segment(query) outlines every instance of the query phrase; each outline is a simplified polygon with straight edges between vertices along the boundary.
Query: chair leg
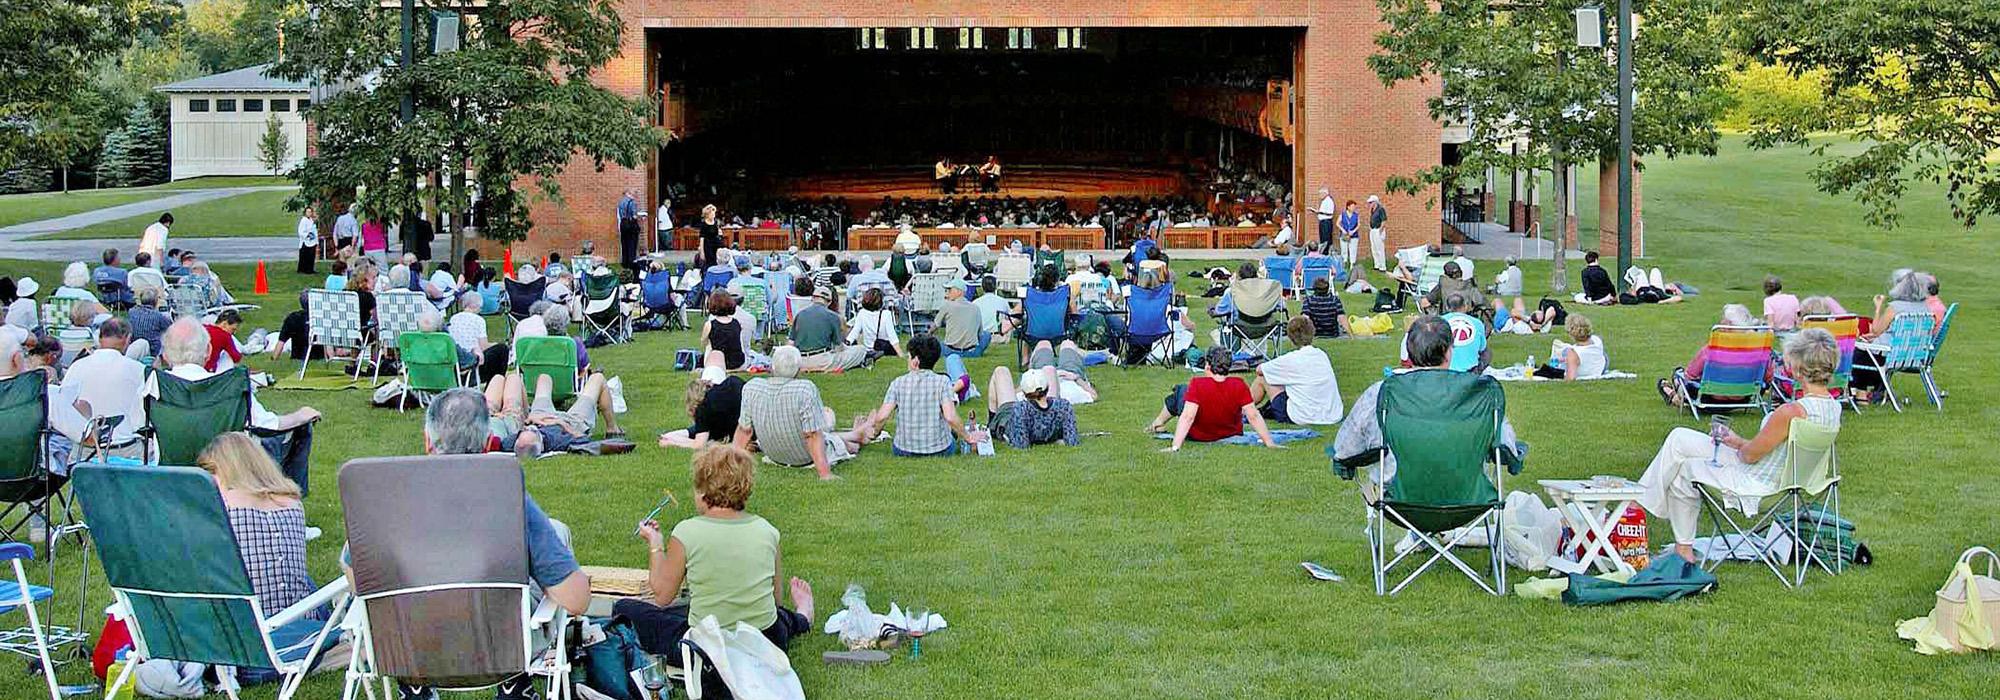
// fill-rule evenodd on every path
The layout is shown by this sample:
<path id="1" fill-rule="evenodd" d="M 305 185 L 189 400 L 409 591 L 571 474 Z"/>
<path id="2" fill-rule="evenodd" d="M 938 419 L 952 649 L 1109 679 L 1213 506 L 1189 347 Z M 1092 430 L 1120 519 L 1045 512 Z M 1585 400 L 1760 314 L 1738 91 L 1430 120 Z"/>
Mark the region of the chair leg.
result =
<path id="1" fill-rule="evenodd" d="M 35 603 L 29 595 L 29 585 L 24 568 L 18 558 L 10 561 L 21 595 L 20 606 L 26 613 L 43 675 L 51 700 L 61 700 L 61 694 L 55 677 L 54 664 L 49 653 L 46 636 Z"/>
<path id="2" fill-rule="evenodd" d="M 1926 366 L 1919 373 L 1930 399 L 1939 412 L 1943 411 L 1942 401 L 1943 395 L 1936 383 L 1930 367 Z"/>

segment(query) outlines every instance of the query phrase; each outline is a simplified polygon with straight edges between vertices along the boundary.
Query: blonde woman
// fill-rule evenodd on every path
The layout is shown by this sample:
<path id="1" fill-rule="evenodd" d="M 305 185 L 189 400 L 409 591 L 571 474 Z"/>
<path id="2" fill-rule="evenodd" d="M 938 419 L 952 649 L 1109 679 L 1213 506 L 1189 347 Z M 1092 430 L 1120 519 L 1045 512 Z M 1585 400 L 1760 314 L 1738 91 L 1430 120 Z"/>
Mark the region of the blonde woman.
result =
<path id="1" fill-rule="evenodd" d="M 1588 317 L 1578 313 L 1570 313 L 1564 328 L 1571 342 L 1554 341 L 1549 362 L 1535 370 L 1535 376 L 1551 379 L 1572 380 L 1593 378 L 1603 374 L 1607 367 L 1607 356 L 1602 338 L 1594 334 L 1594 325 Z"/>
<path id="2" fill-rule="evenodd" d="M 214 476 L 254 592 L 266 614 L 274 614 L 311 595 L 318 588 L 306 569 L 307 532 L 299 485 L 283 475 L 259 442 L 241 431 L 219 434 L 199 455 L 197 464 Z M 281 653 L 290 645 L 306 643 L 321 628 L 327 612 L 321 609 L 272 632 Z M 246 683 L 261 683 L 277 679 L 276 673 L 268 669 L 245 669 L 238 678 Z M 334 642 L 330 635 L 322 649 Z"/>
<path id="3" fill-rule="evenodd" d="M 699 450 L 712 443 L 725 443 L 733 439 L 738 426 L 744 381 L 740 376 L 728 374 L 722 367 L 723 360 L 720 352 L 710 352 L 700 375 L 688 383 L 684 399 L 686 410 L 692 421 L 689 427 L 662 434 L 658 443 L 664 448 L 687 448 Z"/>

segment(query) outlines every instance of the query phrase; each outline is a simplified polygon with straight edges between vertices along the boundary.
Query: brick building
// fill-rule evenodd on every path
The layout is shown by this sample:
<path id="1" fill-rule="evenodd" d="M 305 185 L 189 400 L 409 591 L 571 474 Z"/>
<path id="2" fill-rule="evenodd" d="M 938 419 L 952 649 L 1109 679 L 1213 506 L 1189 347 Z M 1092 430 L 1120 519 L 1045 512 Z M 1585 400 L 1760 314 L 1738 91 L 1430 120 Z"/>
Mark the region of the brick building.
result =
<path id="1" fill-rule="evenodd" d="M 765 30 L 861 32 L 861 28 L 886 28 L 892 41 L 899 41 L 910 28 L 934 28 L 939 42 L 963 41 L 959 28 L 979 28 L 996 51 L 1009 30 L 1031 30 L 1040 46 L 1053 46 L 1062 27 L 1108 33 L 1168 30 L 1256 31 L 1288 37 L 1290 132 L 1284 147 L 1302 233 L 1310 234 L 1312 217 L 1302 210 L 1316 202 L 1318 188 L 1329 187 L 1337 199 L 1363 199 L 1369 194 L 1381 194 L 1391 214 L 1388 233 L 1392 246 L 1436 242 L 1439 230 L 1435 194 L 1420 198 L 1381 192 L 1386 177 L 1414 172 L 1440 162 L 1442 129 L 1426 113 L 1424 103 L 1435 83 L 1387 87 L 1365 66 L 1380 24 L 1373 0 L 1011 0 L 1004 2 L 961 0 L 836 0 L 824 3 L 781 2 L 776 0 L 625 0 L 621 10 L 628 26 L 623 51 L 595 76 L 603 84 L 632 97 L 673 90 L 672 82 L 658 73 L 686 31 L 733 29 L 752 42 Z M 595 170 L 589 160 L 579 158 L 561 180 L 565 201 L 539 204 L 533 212 L 535 232 L 516 254 L 538 255 L 547 250 L 573 250 L 580 240 L 595 239 L 600 250 L 616 250 L 614 202 L 630 187 L 650 209 L 658 200 L 660 158 L 641 168 Z M 789 48 L 777 42 L 764 48 L 782 56 Z M 948 86 L 977 91 L 978 84 Z"/>

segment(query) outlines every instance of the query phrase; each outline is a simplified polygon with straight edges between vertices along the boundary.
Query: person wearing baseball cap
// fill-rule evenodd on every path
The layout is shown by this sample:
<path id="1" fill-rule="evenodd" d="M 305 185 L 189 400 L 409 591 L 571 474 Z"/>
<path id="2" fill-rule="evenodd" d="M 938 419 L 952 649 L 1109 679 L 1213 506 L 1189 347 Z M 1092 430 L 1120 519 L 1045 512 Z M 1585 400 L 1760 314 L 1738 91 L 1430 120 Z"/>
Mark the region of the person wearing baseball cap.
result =
<path id="1" fill-rule="evenodd" d="M 839 314 L 830 309 L 834 296 L 832 287 L 816 287 L 811 277 L 801 276 L 793 281 L 792 300 L 795 304 L 788 338 L 801 354 L 801 370 L 837 372 L 861 366 L 866 360 L 868 348 L 845 344 L 846 330 Z"/>
<path id="2" fill-rule="evenodd" d="M 967 358 L 983 356 L 991 340 L 991 334 L 983 330 L 979 307 L 966 300 L 968 285 L 964 280 L 954 280 L 947 283 L 945 291 L 945 301 L 937 313 L 934 324 L 946 355 L 956 355 Z"/>
<path id="3" fill-rule="evenodd" d="M 1049 366 L 1024 370 L 1017 390 L 1007 366 L 995 368 L 989 384 L 988 402 L 992 417 L 990 430 L 995 441 L 1003 441 L 1014 449 L 1026 449 L 1032 445 L 1060 443 L 1075 447 L 1080 441 L 1073 404 L 1054 394 L 1051 389 L 1059 385 L 1055 366 Z"/>

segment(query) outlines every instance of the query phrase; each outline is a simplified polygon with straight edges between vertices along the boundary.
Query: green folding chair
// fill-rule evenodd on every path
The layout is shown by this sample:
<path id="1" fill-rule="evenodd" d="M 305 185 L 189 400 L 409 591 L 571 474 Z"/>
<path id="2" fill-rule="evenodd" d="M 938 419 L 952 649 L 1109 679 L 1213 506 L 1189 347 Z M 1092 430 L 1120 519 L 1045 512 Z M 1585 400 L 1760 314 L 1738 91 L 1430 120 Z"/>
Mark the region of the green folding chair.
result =
<path id="1" fill-rule="evenodd" d="M 1723 542 L 1725 551 L 1733 551 L 1737 543 L 1749 543 L 1758 557 L 1788 589 L 1801 585 L 1813 565 L 1835 576 L 1844 570 L 1844 560 L 1836 555 L 1831 563 L 1819 554 L 1824 528 L 1816 527 L 1811 511 L 1829 510 L 1834 520 L 1839 520 L 1839 477 L 1835 444 L 1839 430 L 1801 419 L 1790 422 L 1785 463 L 1777 476 L 1776 491 L 1768 495 L 1738 494 L 1713 483 L 1696 480 L 1709 524 L 1710 542 Z M 1755 497 L 1763 516 L 1738 519 L 1730 514 L 1742 501 Z M 1711 558 L 1708 550 L 1702 551 L 1698 563 L 1711 571 L 1728 556 Z M 1834 527 L 1831 552 L 1845 552 L 1844 531 Z M 1775 551 L 1781 544 L 1794 549 L 1788 563 L 1780 563 Z M 1774 528 L 1780 537 L 1765 537 Z"/>
<path id="2" fill-rule="evenodd" d="M 439 332 L 420 332 L 406 331 L 398 334 L 396 343 L 402 367 L 402 378 L 408 390 L 417 392 L 420 406 L 426 405 L 435 394 L 466 385 L 473 368 L 458 366 L 458 347 L 450 335 Z"/>
<path id="3" fill-rule="evenodd" d="M 88 539 L 79 536 L 85 528 L 76 521 L 62 489 L 69 477 L 54 472 L 48 463 L 51 431 L 47 419 L 48 385 L 41 371 L 33 371 L 0 381 L 0 502 L 6 503 L 6 510 L 0 513 L 0 523 L 8 523 L 0 537 L 5 546 L 29 547 L 28 560 L 33 558 L 31 546 L 17 540 L 37 516 L 49 527 L 44 559 L 45 578 L 52 586 L 55 579 L 55 543 L 72 534 L 79 534 L 75 539 L 87 547 Z M 50 589 L 36 587 L 31 600 L 19 600 L 20 589 L 11 594 L 0 592 L 0 606 L 30 608 L 30 627 L 0 631 L 0 650 L 22 653 L 46 664 L 41 645 L 58 650 L 74 644 L 80 649 L 89 636 L 82 625 L 89 566 L 80 567 L 77 594 L 78 618 L 76 627 L 43 626 L 32 610 L 32 601 L 50 598 Z M 14 558 L 13 567 L 21 568 L 19 558 Z M 28 647 L 26 641 L 37 641 L 39 646 Z"/>
<path id="4" fill-rule="evenodd" d="M 1371 558 L 1377 595 L 1395 595 L 1439 561 L 1447 562 L 1492 595 L 1504 595 L 1506 588 L 1505 542 L 1501 535 L 1504 515 L 1500 498 L 1506 471 L 1519 471 L 1519 460 L 1510 461 L 1500 441 L 1506 399 L 1498 383 L 1482 375 L 1438 369 L 1427 369 L 1392 375 L 1384 380 L 1378 393 L 1377 416 L 1384 440 L 1383 458 L 1394 457 L 1397 466 L 1378 501 L 1368 504 Z M 1488 572 L 1482 575 L 1452 552 L 1473 533 L 1484 531 L 1491 546 Z M 1421 545 L 1388 558 L 1388 524 L 1405 528 Z M 1388 584 L 1391 569 L 1418 552 L 1431 555 L 1392 588 Z"/>
<path id="5" fill-rule="evenodd" d="M 576 340 L 562 335 L 518 338 L 515 347 L 516 366 L 521 373 L 527 391 L 532 394 L 540 376 L 549 376 L 552 381 L 552 401 L 559 403 L 573 397 L 580 384 Z"/>
<path id="6" fill-rule="evenodd" d="M 113 595 L 112 615 L 126 622 L 135 650 L 105 695 L 115 698 L 143 659 L 163 659 L 242 668 L 275 669 L 283 677 L 276 698 L 289 700 L 315 662 L 315 653 L 338 627 L 349 601 L 347 578 L 339 577 L 283 611 L 264 610 L 253 587 L 216 484 L 204 470 L 187 467 L 141 467 L 87 465 L 76 468 L 75 485 Z M 329 606 L 332 612 L 319 624 L 290 626 Z M 235 699 L 236 688 L 225 682 L 225 693 Z"/>
<path id="7" fill-rule="evenodd" d="M 228 432 L 245 431 L 249 424 L 251 410 L 249 369 L 240 365 L 227 371 L 199 381 L 186 380 L 167 372 L 153 373 L 158 392 L 145 400 L 148 425 L 140 430 L 152 443 L 149 463 L 171 465 L 196 464 L 201 451 L 217 436 Z"/>

